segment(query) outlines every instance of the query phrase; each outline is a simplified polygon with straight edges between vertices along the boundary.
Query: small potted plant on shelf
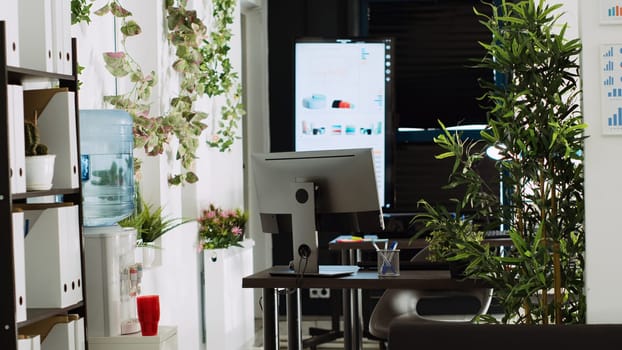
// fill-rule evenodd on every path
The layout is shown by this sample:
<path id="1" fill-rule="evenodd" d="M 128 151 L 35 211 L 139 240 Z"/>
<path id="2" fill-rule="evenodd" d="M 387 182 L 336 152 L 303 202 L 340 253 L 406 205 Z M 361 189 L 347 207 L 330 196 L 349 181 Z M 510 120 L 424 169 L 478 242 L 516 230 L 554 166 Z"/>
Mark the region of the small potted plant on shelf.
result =
<path id="1" fill-rule="evenodd" d="M 183 218 L 171 218 L 163 217 L 163 208 L 159 206 L 156 207 L 145 203 L 139 194 L 137 197 L 137 205 L 134 214 L 118 222 L 119 226 L 134 228 L 137 230 L 137 247 L 142 248 L 143 258 L 143 266 L 149 267 L 155 258 L 155 249 L 161 248 L 156 244 L 156 240 L 175 228 L 189 222 L 194 221 L 193 219 Z"/>
<path id="2" fill-rule="evenodd" d="M 203 210 L 201 217 L 198 219 L 199 225 L 199 245 L 201 249 L 223 249 L 231 247 L 242 247 L 241 242 L 244 237 L 244 228 L 249 216 L 240 209 L 233 209 L 227 210 L 217 207 L 211 203 L 207 209 Z"/>
<path id="3" fill-rule="evenodd" d="M 41 143 L 39 132 L 37 125 L 37 114 L 32 121 L 25 121 L 24 126 L 26 165 L 26 187 L 28 191 L 39 190 L 48 190 L 52 188 L 52 183 L 54 172 L 55 155 L 49 154 L 47 145 Z"/>

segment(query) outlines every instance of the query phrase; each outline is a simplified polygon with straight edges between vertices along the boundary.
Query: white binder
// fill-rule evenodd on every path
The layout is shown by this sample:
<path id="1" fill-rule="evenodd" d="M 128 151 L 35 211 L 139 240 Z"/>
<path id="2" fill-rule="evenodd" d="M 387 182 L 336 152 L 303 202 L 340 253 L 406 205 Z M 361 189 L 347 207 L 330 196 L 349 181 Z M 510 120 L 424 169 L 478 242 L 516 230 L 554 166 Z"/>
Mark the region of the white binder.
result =
<path id="1" fill-rule="evenodd" d="M 60 322 L 55 324 L 45 338 L 41 344 L 41 350 L 76 350 L 75 343 L 75 321 L 72 320 L 67 322 Z"/>
<path id="2" fill-rule="evenodd" d="M 32 350 L 32 339 L 30 338 L 19 338 L 17 341 L 18 345 L 17 349 L 20 350 Z"/>
<path id="3" fill-rule="evenodd" d="M 32 335 L 34 336 L 30 336 L 30 338 L 32 341 L 32 350 L 41 350 L 41 339 L 40 335 Z"/>
<path id="4" fill-rule="evenodd" d="M 7 90 L 9 138 L 9 158 L 11 189 L 11 193 L 22 193 L 26 192 L 25 157 L 24 130 L 23 97 L 23 91 L 21 86 L 17 85 L 8 85 Z"/>
<path id="5" fill-rule="evenodd" d="M 15 281 L 16 322 L 21 322 L 27 319 L 26 286 L 25 266 L 24 227 L 24 212 L 16 212 L 12 214 L 13 224 L 13 250 Z"/>
<path id="6" fill-rule="evenodd" d="M 19 34 L 18 11 L 18 2 L 11 0 L 0 0 L 0 4 L 1 8 L 0 13 L 0 21 L 5 21 L 6 64 L 10 66 L 18 67 L 20 63 L 20 49 Z"/>
<path id="7" fill-rule="evenodd" d="M 52 0 L 52 43 L 54 55 L 54 71 L 58 73 L 70 75 L 72 72 L 72 60 L 71 37 L 71 0 Z"/>
<path id="8" fill-rule="evenodd" d="M 71 306 L 82 300 L 81 259 L 80 231 L 77 206 L 60 206 L 41 210 L 25 210 L 24 215 L 28 229 L 25 240 L 26 262 L 26 280 L 28 307 L 39 308 L 61 308 Z"/>
<path id="9" fill-rule="evenodd" d="M 54 66 L 52 40 L 52 7 L 51 0 L 20 0 L 18 1 L 9 1 L 18 4 L 19 22 L 19 42 L 24 44 L 20 44 L 20 66 L 26 68 L 49 72 L 54 72 Z"/>
<path id="10" fill-rule="evenodd" d="M 74 321 L 75 345 L 75 350 L 84 350 L 85 348 L 85 335 L 84 318 L 77 315 L 75 315 L 76 317 Z"/>
<path id="11" fill-rule="evenodd" d="M 18 339 L 18 350 L 40 350 L 41 348 L 41 339 L 40 335 L 25 335 L 25 336 L 20 334 L 19 338 Z"/>
<path id="12" fill-rule="evenodd" d="M 61 89 L 46 89 L 42 90 L 30 90 L 23 93 L 29 106 L 28 113 L 34 113 L 33 108 L 37 110 L 41 142 L 48 146 L 49 154 L 56 154 L 53 184 L 53 188 L 78 188 L 80 184 L 80 179 L 78 159 L 78 143 L 76 129 L 75 93 Z M 41 105 L 38 101 L 35 108 L 33 99 L 41 100 Z"/>

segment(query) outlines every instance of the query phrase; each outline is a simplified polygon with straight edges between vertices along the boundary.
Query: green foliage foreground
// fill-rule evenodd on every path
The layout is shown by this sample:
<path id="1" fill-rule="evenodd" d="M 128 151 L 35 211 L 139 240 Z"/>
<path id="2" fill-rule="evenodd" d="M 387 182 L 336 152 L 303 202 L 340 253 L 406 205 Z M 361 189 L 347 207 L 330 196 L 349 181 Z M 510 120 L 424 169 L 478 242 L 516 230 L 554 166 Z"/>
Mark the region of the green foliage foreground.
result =
<path id="1" fill-rule="evenodd" d="M 585 129 L 577 102 L 579 98 L 579 66 L 577 62 L 581 47 L 579 40 L 567 40 L 565 36 L 567 25 L 558 23 L 561 5 L 548 5 L 543 1 L 526 0 L 514 2 L 502 1 L 499 6 L 491 5 L 492 15 L 475 12 L 492 35 L 491 43 L 481 43 L 488 53 L 476 66 L 493 70 L 505 78 L 505 84 L 481 82 L 488 92 L 481 98 L 491 102 L 487 128 L 481 132 L 484 145 L 498 147 L 502 158 L 495 163 L 502 177 L 503 199 L 497 201 L 496 195 L 484 187 L 474 165 L 485 156 L 481 148 L 473 148 L 470 141 L 463 141 L 460 135 L 446 132 L 434 141 L 444 150 L 439 158 L 455 157 L 455 166 L 448 186 L 465 186 L 466 198 L 456 199 L 456 212 L 468 213 L 459 217 L 470 224 L 456 225 L 456 216 L 448 215 L 449 210 L 434 207 L 423 201 L 425 213 L 414 218 L 425 224 L 431 244 L 443 247 L 440 257 L 446 260 L 468 260 L 467 277 L 485 280 L 495 288 L 495 296 L 504 308 L 503 323 L 585 323 L 584 258 L 583 135 Z M 503 250 L 494 249 L 473 238 L 490 227 L 502 225 L 509 232 L 513 246 Z M 443 225 L 450 228 L 435 236 L 434 231 L 442 231 Z M 452 229 L 460 234 L 450 234 Z"/>

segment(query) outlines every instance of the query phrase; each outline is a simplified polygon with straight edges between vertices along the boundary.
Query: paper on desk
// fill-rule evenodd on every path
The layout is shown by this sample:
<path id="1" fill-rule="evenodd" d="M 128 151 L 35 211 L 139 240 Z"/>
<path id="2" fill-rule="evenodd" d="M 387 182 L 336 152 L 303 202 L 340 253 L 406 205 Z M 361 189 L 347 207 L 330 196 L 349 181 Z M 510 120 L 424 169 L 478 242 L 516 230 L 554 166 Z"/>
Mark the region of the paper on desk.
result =
<path id="1" fill-rule="evenodd" d="M 427 259 L 429 255 L 428 246 L 427 246 L 423 248 L 413 256 L 410 260 L 410 262 L 416 263 L 417 262 L 425 262 L 429 261 Z"/>

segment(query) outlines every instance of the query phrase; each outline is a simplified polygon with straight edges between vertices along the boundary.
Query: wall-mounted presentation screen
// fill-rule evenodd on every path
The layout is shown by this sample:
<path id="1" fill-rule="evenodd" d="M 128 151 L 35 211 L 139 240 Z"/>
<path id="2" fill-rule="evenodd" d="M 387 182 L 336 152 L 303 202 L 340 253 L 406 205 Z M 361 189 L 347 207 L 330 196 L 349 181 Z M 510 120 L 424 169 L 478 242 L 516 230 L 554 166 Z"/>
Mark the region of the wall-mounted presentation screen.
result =
<path id="1" fill-rule="evenodd" d="M 384 209 L 391 205 L 392 197 L 389 157 L 391 128 L 392 43 L 389 39 L 369 40 L 342 39 L 329 41 L 305 40 L 297 40 L 295 44 L 295 151 L 304 151 L 361 148 L 372 148 L 380 203 Z"/>

